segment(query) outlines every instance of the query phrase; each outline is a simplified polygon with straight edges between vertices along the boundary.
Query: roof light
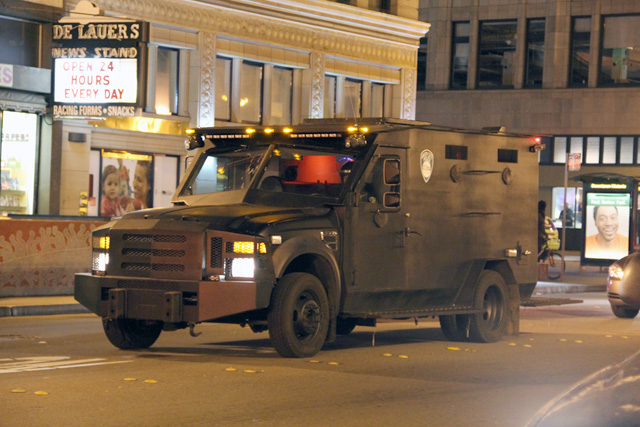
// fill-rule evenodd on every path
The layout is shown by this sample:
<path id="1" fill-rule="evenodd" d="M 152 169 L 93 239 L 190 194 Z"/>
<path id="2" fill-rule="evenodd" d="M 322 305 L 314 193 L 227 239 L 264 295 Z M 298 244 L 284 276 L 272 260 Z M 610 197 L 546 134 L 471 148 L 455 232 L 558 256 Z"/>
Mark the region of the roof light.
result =
<path id="1" fill-rule="evenodd" d="M 247 134 L 251 134 L 255 133 L 255 129 L 251 128 L 247 128 L 246 131 Z"/>
<path id="2" fill-rule="evenodd" d="M 283 133 L 288 134 L 294 131 L 293 130 L 293 129 L 288 127 L 283 129 Z"/>
<path id="3" fill-rule="evenodd" d="M 354 132 L 358 130 L 358 127 L 354 126 L 350 126 L 348 129 L 349 132 Z"/>
<path id="4" fill-rule="evenodd" d="M 370 130 L 366 127 L 361 127 L 360 130 L 361 132 L 366 133 Z"/>
<path id="5" fill-rule="evenodd" d="M 274 129 L 272 128 L 265 128 L 264 132 L 267 134 L 270 134 L 274 132 Z"/>
<path id="6" fill-rule="evenodd" d="M 186 134 L 191 135 L 195 133 L 195 129 L 186 129 Z"/>

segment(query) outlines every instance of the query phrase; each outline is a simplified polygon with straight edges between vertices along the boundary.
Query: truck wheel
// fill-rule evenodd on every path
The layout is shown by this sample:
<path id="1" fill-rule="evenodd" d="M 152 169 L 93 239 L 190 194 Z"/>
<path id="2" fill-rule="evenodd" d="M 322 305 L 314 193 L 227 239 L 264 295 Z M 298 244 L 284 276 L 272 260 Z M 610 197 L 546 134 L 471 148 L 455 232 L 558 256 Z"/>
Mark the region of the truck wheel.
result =
<path id="1" fill-rule="evenodd" d="M 616 317 L 621 318 L 635 318 L 640 310 L 625 306 L 611 304 L 611 307 L 613 312 Z"/>
<path id="2" fill-rule="evenodd" d="M 482 313 L 474 314 L 470 315 L 469 334 L 471 342 L 497 342 L 504 336 L 508 321 L 508 295 L 506 285 L 502 276 L 497 272 L 490 270 L 484 270 L 480 275 L 476 291 L 475 302 L 474 307 L 482 309 Z"/>
<path id="3" fill-rule="evenodd" d="M 439 316 L 441 329 L 446 338 L 451 341 L 469 342 L 470 315 L 446 315 L 444 316 Z"/>
<path id="4" fill-rule="evenodd" d="M 350 318 L 338 318 L 336 322 L 336 335 L 347 335 L 351 333 L 355 329 L 356 325 L 356 319 Z"/>
<path id="5" fill-rule="evenodd" d="M 270 338 L 277 352 L 284 357 L 310 357 L 316 354 L 322 347 L 327 337 L 329 321 L 329 304 L 326 292 L 322 284 L 317 277 L 306 273 L 291 273 L 286 275 L 280 280 L 273 293 L 270 311 L 268 315 L 268 326 Z"/>
<path id="6" fill-rule="evenodd" d="M 149 348 L 158 338 L 162 330 L 162 322 L 154 321 L 131 319 L 111 319 L 103 318 L 103 326 L 106 336 L 113 345 L 121 349 L 142 349 Z"/>

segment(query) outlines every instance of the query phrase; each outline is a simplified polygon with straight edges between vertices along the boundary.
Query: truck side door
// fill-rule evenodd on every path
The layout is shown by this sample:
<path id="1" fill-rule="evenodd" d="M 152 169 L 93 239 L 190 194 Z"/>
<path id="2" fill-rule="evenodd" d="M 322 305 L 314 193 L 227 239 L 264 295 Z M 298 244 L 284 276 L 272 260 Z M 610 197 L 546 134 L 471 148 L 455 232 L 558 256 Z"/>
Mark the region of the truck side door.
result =
<path id="1" fill-rule="evenodd" d="M 351 207 L 346 226 L 349 237 L 345 249 L 345 266 L 352 268 L 352 280 L 347 279 L 347 294 L 344 307 L 345 312 L 360 313 L 393 309 L 396 304 L 389 294 L 401 292 L 407 285 L 407 275 L 405 235 L 407 225 L 406 208 L 403 202 L 403 181 L 406 177 L 406 160 L 407 150 L 403 148 L 380 146 L 377 150 L 356 187 L 356 205 Z"/>

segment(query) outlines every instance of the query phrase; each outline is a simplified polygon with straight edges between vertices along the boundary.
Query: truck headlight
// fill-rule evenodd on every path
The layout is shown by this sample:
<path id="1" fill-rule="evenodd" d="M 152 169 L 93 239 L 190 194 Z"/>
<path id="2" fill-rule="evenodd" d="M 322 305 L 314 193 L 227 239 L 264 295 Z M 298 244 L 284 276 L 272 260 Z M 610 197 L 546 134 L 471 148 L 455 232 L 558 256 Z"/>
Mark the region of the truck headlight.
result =
<path id="1" fill-rule="evenodd" d="M 255 263 L 254 258 L 235 258 L 230 260 L 231 261 L 230 270 L 231 276 L 235 278 L 254 278 Z"/>
<path id="2" fill-rule="evenodd" d="M 98 275 L 105 275 L 109 261 L 109 256 L 110 240 L 109 236 L 96 231 L 92 237 L 92 273 Z"/>

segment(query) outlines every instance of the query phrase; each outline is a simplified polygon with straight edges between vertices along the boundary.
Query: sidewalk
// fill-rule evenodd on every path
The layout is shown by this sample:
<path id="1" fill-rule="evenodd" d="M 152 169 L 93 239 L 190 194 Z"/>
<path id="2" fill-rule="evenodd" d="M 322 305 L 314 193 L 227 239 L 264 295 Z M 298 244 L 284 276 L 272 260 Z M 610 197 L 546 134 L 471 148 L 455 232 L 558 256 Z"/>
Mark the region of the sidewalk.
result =
<path id="1" fill-rule="evenodd" d="M 568 253 L 565 258 L 566 266 L 566 271 L 563 278 L 555 281 L 539 281 L 532 296 L 588 292 L 606 292 L 607 269 L 596 267 L 579 267 L 579 256 L 574 253 Z M 20 297 L 0 298 L 0 317 L 44 315 L 67 314 L 88 313 L 89 311 L 74 300 L 73 296 L 36 296 L 32 297 Z"/>

